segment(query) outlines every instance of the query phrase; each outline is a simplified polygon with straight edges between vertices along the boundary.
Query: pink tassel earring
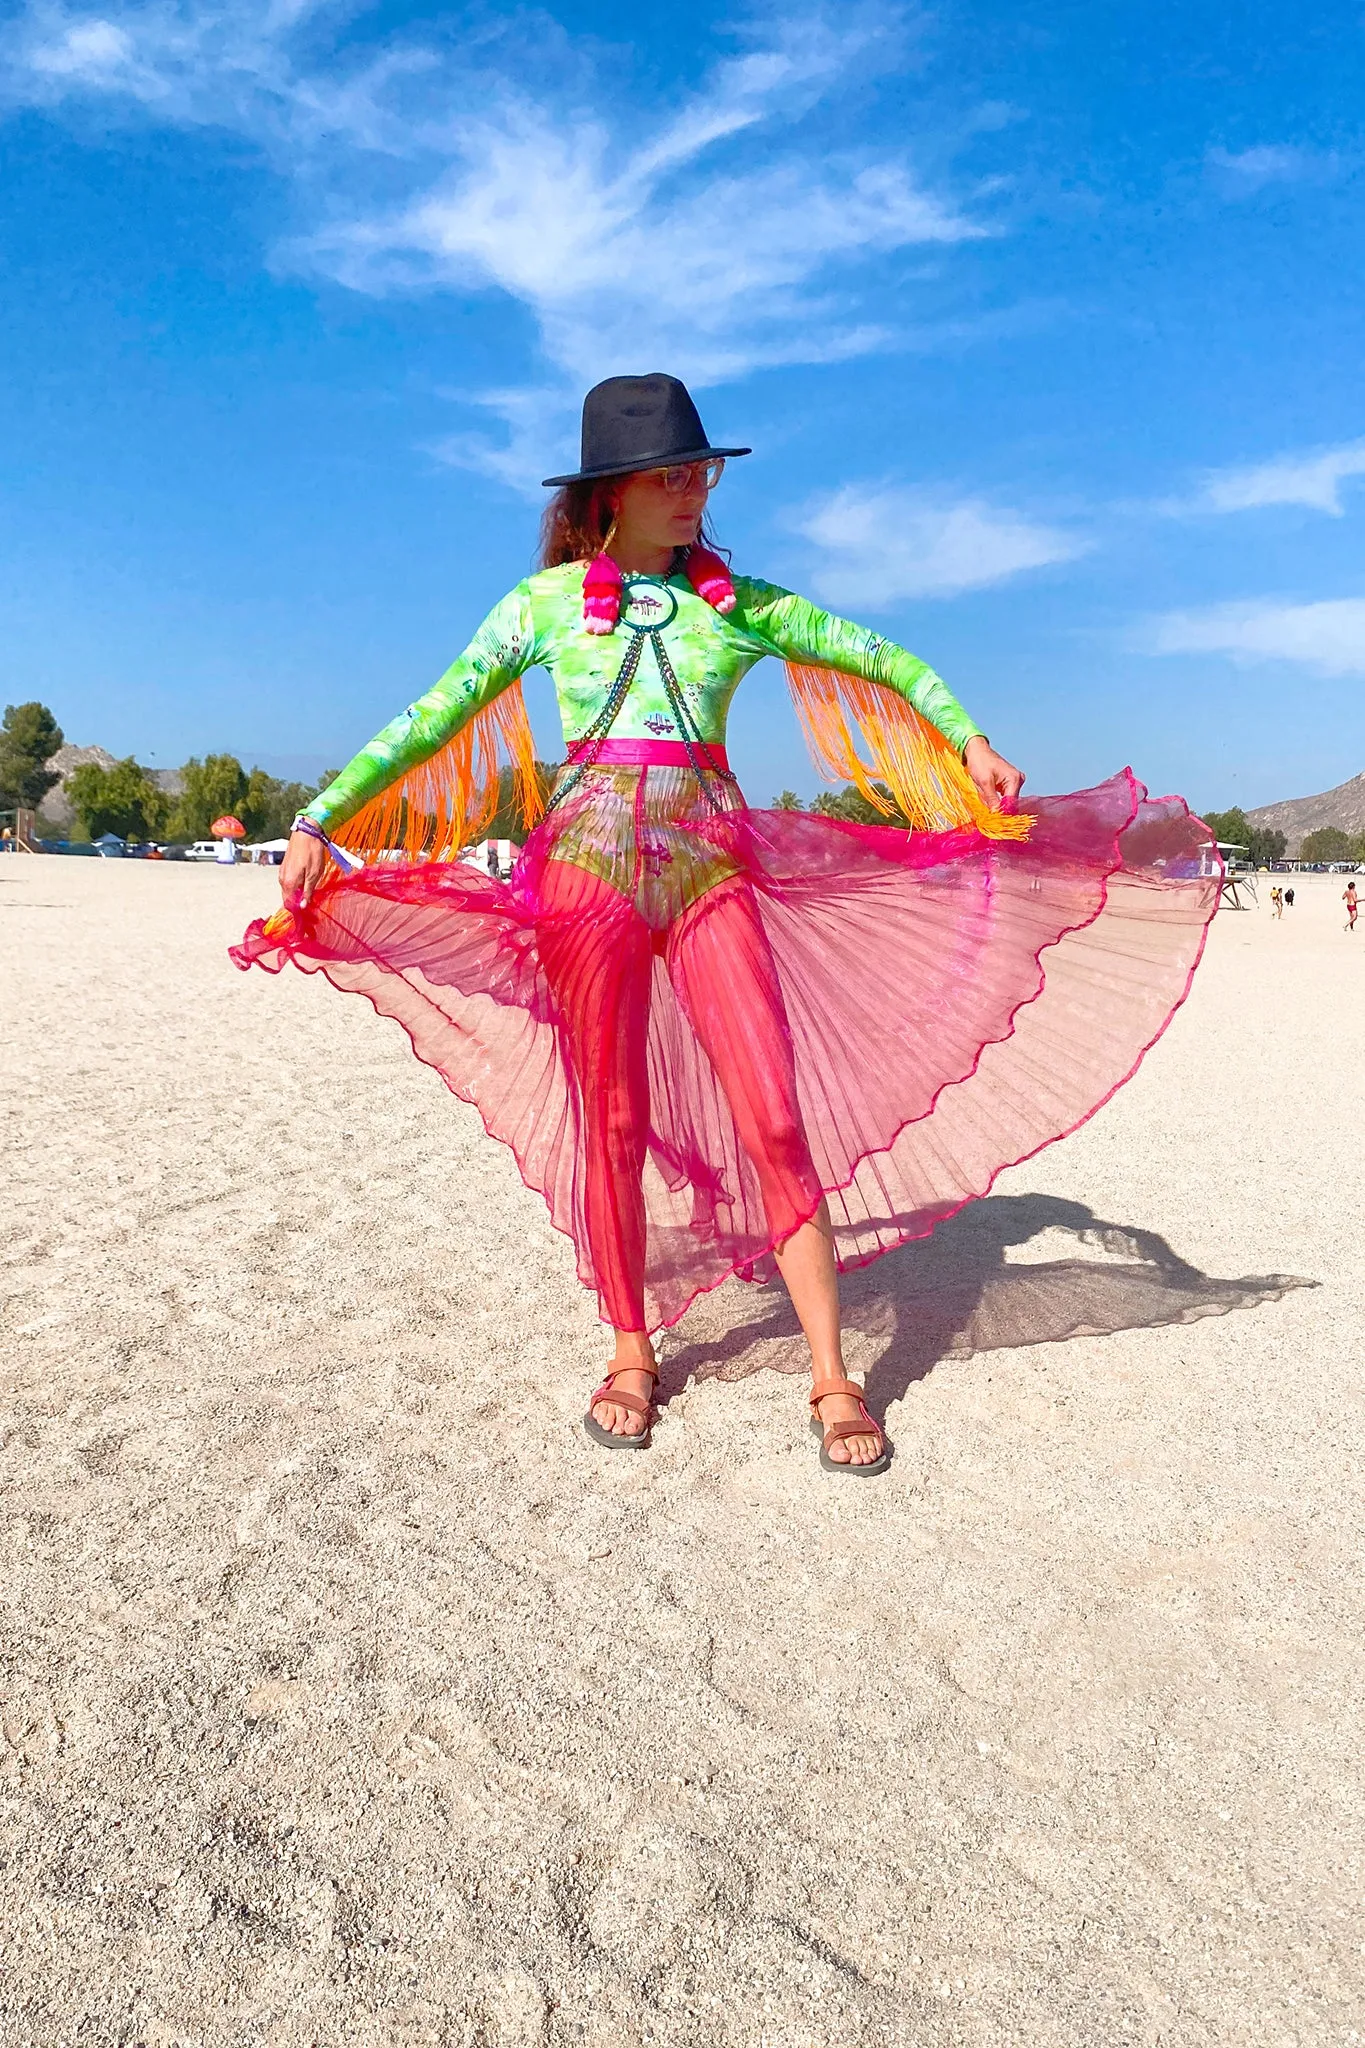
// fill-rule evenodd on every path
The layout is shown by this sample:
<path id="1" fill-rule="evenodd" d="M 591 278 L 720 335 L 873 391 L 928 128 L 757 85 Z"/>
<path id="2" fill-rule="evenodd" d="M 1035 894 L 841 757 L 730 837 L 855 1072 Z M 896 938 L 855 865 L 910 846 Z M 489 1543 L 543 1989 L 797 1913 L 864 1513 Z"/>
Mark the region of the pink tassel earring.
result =
<path id="1" fill-rule="evenodd" d="M 736 594 L 728 568 L 721 558 L 712 551 L 695 543 L 689 550 L 685 565 L 688 578 L 697 594 L 718 613 L 727 614 L 735 608 Z"/>
<path id="2" fill-rule="evenodd" d="M 613 518 L 599 553 L 590 562 L 585 576 L 583 610 L 585 629 L 593 635 L 609 635 L 614 631 L 619 619 L 623 592 L 623 581 L 620 568 L 607 551 L 617 526 Z"/>

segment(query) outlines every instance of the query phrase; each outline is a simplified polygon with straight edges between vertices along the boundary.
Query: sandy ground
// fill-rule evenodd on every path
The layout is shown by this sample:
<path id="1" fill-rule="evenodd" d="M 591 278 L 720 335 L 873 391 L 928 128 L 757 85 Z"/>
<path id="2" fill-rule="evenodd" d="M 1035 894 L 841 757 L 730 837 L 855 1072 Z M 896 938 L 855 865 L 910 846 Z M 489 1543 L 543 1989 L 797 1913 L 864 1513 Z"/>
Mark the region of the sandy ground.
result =
<path id="1" fill-rule="evenodd" d="M 1302 883 L 1293 913 L 1220 916 L 1194 996 L 1132 1086 L 1075 1139 L 1003 1179 L 992 1199 L 849 1285 L 852 1349 L 899 1448 L 891 1476 L 871 1486 L 821 1475 L 803 1415 L 799 1349 L 780 1293 L 728 1286 L 668 1340 L 666 1411 L 648 1458 L 607 1458 L 577 1426 L 605 1344 L 539 1202 L 391 1026 L 317 982 L 238 975 L 223 948 L 273 897 L 268 873 L 19 858 L 0 862 L 4 1060 L 0 2038 L 6 2044 L 424 2044 L 478 2048 L 806 2048 L 957 2044 L 1345 2044 L 1363 2039 L 1361 1389 L 1365 935 L 1343 936 L 1335 882 Z"/>

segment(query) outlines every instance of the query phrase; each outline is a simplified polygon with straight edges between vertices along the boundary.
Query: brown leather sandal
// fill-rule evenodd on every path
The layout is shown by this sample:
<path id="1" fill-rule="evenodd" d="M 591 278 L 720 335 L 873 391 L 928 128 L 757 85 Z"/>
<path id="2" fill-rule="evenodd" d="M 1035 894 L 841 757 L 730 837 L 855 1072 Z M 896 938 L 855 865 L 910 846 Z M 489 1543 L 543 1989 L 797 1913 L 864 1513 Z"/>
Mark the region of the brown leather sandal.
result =
<path id="1" fill-rule="evenodd" d="M 649 1448 L 656 1411 L 652 1396 L 646 1398 L 624 1390 L 615 1390 L 613 1383 L 620 1371 L 637 1370 L 650 1373 L 653 1384 L 657 1384 L 658 1372 L 652 1368 L 641 1366 L 622 1368 L 608 1374 L 602 1385 L 591 1396 L 584 1418 L 584 1426 L 590 1438 L 601 1446 L 611 1450 L 643 1450 Z M 627 1435 L 608 1430 L 595 1419 L 593 1409 L 601 1400 L 611 1400 L 631 1414 L 643 1415 L 645 1427 L 637 1434 Z"/>
<path id="2" fill-rule="evenodd" d="M 822 1468 L 843 1475 L 876 1476 L 889 1469 L 891 1448 L 882 1428 L 871 1416 L 866 1406 L 863 1388 L 845 1377 L 812 1388 L 810 1403 L 812 1433 L 822 1438 L 820 1461 Z M 880 1440 L 880 1454 L 870 1462 L 834 1461 L 829 1454 L 831 1444 L 857 1436 L 870 1434 Z M 859 1403 L 860 1419 L 835 1423 L 826 1428 L 819 1417 L 818 1404 L 824 1397 L 835 1394 L 851 1395 Z"/>

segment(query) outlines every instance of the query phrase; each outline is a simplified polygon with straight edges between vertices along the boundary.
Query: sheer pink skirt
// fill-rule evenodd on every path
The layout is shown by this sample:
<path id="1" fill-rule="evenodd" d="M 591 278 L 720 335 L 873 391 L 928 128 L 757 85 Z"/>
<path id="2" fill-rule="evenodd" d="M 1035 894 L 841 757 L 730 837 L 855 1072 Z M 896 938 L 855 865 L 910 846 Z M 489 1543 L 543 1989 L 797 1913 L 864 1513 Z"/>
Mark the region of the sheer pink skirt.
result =
<path id="1" fill-rule="evenodd" d="M 1129 1077 L 1187 993 L 1218 898 L 1208 833 L 1178 798 L 1152 800 L 1127 771 L 1093 791 L 1029 801 L 1037 821 L 1027 842 L 984 841 L 974 830 L 933 836 L 745 807 L 730 783 L 708 778 L 724 808 L 717 816 L 687 769 L 596 767 L 531 836 L 508 883 L 460 862 L 378 863 L 323 888 L 307 914 L 255 923 L 231 954 L 238 965 L 318 971 L 404 1026 L 415 1050 L 513 1151 L 526 1184 L 541 1192 L 607 1322 L 626 1329 L 658 1329 L 728 1275 L 766 1273 L 771 1253 L 828 1197 L 839 1264 L 854 1267 L 932 1229 L 1013 1165 L 1079 1126 Z"/>

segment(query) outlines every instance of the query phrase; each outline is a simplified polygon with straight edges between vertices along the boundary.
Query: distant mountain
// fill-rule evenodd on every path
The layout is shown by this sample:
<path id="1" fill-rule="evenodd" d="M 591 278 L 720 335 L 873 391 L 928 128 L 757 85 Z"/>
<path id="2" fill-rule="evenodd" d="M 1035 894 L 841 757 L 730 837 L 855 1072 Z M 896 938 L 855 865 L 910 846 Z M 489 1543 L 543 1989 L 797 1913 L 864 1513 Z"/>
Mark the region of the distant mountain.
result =
<path id="1" fill-rule="evenodd" d="M 1285 832 L 1290 857 L 1296 856 L 1301 840 L 1309 833 L 1332 825 L 1354 835 L 1365 831 L 1365 772 L 1333 789 L 1318 795 L 1283 801 L 1247 811 L 1246 816 L 1251 824 Z"/>
<path id="2" fill-rule="evenodd" d="M 93 762 L 107 770 L 116 764 L 116 757 L 100 746 L 79 746 L 67 743 L 63 745 L 46 764 L 47 768 L 58 773 L 64 783 L 77 767 Z"/>
<path id="3" fill-rule="evenodd" d="M 57 773 L 61 779 L 44 797 L 39 814 L 40 827 L 50 824 L 67 831 L 75 820 L 75 810 L 66 789 L 70 777 L 78 767 L 92 762 L 107 770 L 115 765 L 115 757 L 102 747 L 64 744 L 46 764 L 49 771 Z"/>
<path id="4" fill-rule="evenodd" d="M 116 757 L 100 746 L 79 746 L 65 743 L 46 764 L 49 770 L 57 773 L 61 780 L 45 795 L 39 815 L 41 823 L 67 830 L 75 821 L 75 811 L 67 790 L 70 777 L 77 768 L 92 762 L 107 770 L 116 764 Z M 183 772 L 177 769 L 147 771 L 151 780 L 172 796 L 182 795 L 184 787 Z"/>

